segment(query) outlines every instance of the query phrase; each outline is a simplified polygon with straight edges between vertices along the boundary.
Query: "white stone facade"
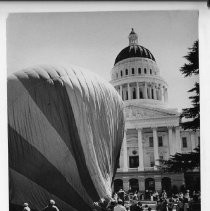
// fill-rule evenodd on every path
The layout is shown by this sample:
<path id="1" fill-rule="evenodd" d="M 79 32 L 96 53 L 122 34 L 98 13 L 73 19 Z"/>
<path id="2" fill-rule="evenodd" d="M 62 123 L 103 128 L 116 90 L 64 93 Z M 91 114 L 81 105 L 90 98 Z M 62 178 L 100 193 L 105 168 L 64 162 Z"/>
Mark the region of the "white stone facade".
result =
<path id="1" fill-rule="evenodd" d="M 179 189 L 184 183 L 184 179 L 183 174 L 163 174 L 156 168 L 159 164 L 159 159 L 168 159 L 169 157 L 177 152 L 190 152 L 198 145 L 200 137 L 199 132 L 187 131 L 183 131 L 179 125 L 179 114 L 176 109 L 171 109 L 167 108 L 168 94 L 168 85 L 160 75 L 160 72 L 155 61 L 151 59 L 142 57 L 129 57 L 129 54 L 128 57 L 116 63 L 111 71 L 111 83 L 122 98 L 125 104 L 124 111 L 126 120 L 124 138 L 120 156 L 119 167 L 115 178 L 118 183 L 122 183 L 124 189 L 127 190 L 133 187 L 143 192 L 146 189 L 156 189 L 158 192 L 165 188 L 164 179 L 170 180 L 170 189 L 175 185 Z M 129 34 L 129 44 L 133 46 L 138 45 L 137 35 L 132 31 L 132 38 Z"/>

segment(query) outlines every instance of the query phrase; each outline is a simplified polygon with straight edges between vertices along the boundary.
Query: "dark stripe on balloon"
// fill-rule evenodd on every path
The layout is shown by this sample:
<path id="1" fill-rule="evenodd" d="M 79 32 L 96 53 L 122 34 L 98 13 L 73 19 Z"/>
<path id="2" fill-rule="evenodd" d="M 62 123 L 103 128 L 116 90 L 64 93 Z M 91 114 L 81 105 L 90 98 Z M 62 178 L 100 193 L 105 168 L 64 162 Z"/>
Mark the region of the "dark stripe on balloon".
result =
<path id="1" fill-rule="evenodd" d="M 53 194 L 48 192 L 47 190 L 35 183 L 33 181 L 11 168 L 9 168 L 9 175 L 11 179 L 12 177 L 12 181 L 10 185 L 11 188 L 10 193 L 13 192 L 15 195 L 15 197 L 10 196 L 9 198 L 10 203 L 17 203 L 22 205 L 23 202 L 28 202 L 31 209 L 34 209 L 40 211 L 47 205 L 50 199 L 54 199 L 56 203 L 56 204 L 61 211 L 78 211 L 76 208 L 71 206 Z M 22 207 L 21 211 L 24 209 Z"/>
<path id="2" fill-rule="evenodd" d="M 86 162 L 77 127 L 70 101 L 63 81 L 59 78 L 54 78 L 50 81 L 45 80 L 41 79 L 38 82 L 38 79 L 33 79 L 33 77 L 28 76 L 30 80 L 26 77 L 26 78 L 23 77 L 19 78 L 17 74 L 18 78 L 24 86 L 29 93 L 31 97 L 45 116 L 61 137 L 73 155 L 75 159 L 82 184 L 89 195 L 93 201 L 98 201 L 100 197 L 97 192 L 87 167 Z M 34 84 L 34 86 L 31 85 Z"/>
<path id="3" fill-rule="evenodd" d="M 82 211 L 87 210 L 91 210 L 90 206 L 84 202 L 84 201 L 74 189 L 70 185 L 66 180 L 64 176 L 34 147 L 28 143 L 25 139 L 12 128 L 9 126 L 8 130 L 9 132 L 9 166 L 13 169 L 31 180 L 59 198 L 63 201 L 75 208 Z"/>

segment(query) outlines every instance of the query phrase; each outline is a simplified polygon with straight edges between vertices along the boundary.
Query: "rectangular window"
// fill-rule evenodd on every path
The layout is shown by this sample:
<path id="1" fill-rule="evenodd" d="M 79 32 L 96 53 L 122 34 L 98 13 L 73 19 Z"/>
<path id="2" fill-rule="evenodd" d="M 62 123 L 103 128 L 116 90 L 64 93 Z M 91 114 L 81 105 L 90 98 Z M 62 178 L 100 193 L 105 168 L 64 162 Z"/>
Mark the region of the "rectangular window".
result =
<path id="1" fill-rule="evenodd" d="M 153 137 L 149 137 L 149 147 L 153 147 Z"/>
<path id="2" fill-rule="evenodd" d="M 158 157 L 160 158 L 158 159 L 163 160 L 163 156 L 162 155 Z"/>
<path id="3" fill-rule="evenodd" d="M 182 144 L 183 148 L 187 148 L 187 138 L 186 137 L 182 137 Z"/>
<path id="4" fill-rule="evenodd" d="M 163 145 L 163 141 L 162 136 L 159 136 L 158 139 L 158 147 L 162 147 Z"/>
<path id="5" fill-rule="evenodd" d="M 129 156 L 129 168 L 138 168 L 139 166 L 139 156 Z"/>

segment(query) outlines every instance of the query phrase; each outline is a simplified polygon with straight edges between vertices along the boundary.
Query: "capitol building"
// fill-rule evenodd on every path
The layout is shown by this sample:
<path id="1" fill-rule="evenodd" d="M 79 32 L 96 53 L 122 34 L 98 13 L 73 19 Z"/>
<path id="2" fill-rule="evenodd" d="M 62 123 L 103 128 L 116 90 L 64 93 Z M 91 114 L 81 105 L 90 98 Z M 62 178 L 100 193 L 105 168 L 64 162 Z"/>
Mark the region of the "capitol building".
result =
<path id="1" fill-rule="evenodd" d="M 111 71 L 111 79 L 110 83 L 114 86 L 124 101 L 125 125 L 124 138 L 117 171 L 113 187 L 114 191 L 118 191 L 121 187 L 126 191 L 130 190 L 143 192 L 146 190 L 169 191 L 174 189 L 179 190 L 186 182 L 185 178 L 183 173 L 163 173 L 157 168 L 160 159 L 167 159 L 177 152 L 184 153 L 193 151 L 199 143 L 200 139 L 199 131 L 183 130 L 180 126 L 180 117 L 177 109 L 167 107 L 168 97 L 168 84 L 161 75 L 161 71 L 158 67 L 154 56 L 148 49 L 138 44 L 138 35 L 132 30 L 129 35 L 129 46 L 124 48 L 117 56 L 115 60 L 114 66 Z M 197 182 L 192 180 L 191 182 Z"/>

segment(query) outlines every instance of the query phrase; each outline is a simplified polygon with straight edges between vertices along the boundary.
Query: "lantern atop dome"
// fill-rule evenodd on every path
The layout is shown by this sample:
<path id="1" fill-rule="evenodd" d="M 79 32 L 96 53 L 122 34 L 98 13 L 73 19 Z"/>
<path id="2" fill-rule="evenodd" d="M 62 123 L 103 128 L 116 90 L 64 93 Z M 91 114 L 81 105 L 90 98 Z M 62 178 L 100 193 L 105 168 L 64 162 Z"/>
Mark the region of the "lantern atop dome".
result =
<path id="1" fill-rule="evenodd" d="M 129 39 L 129 43 L 130 47 L 132 45 L 138 45 L 138 36 L 135 32 L 133 28 L 132 29 L 128 37 Z"/>

